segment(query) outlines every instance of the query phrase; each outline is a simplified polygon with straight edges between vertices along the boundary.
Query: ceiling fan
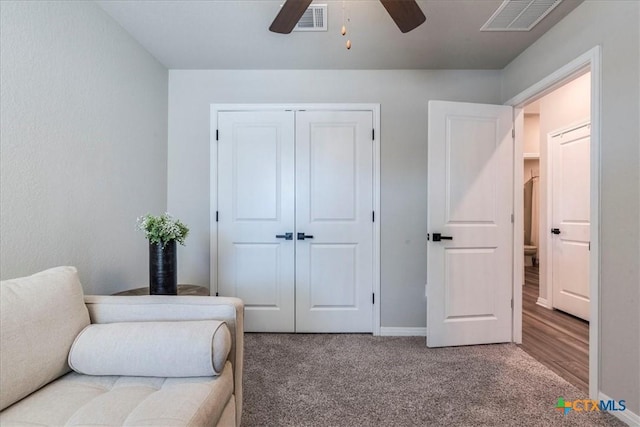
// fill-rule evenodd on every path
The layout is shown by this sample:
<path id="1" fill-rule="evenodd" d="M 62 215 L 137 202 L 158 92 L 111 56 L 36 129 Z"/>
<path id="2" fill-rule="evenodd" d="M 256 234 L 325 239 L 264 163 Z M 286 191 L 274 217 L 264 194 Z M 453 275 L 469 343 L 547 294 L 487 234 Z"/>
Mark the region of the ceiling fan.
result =
<path id="1" fill-rule="evenodd" d="M 379 0 L 383 5 L 402 33 L 409 32 L 425 22 L 426 18 L 415 0 Z M 313 0 L 286 0 L 278 14 L 269 28 L 270 31 L 283 34 L 289 34 L 293 29 L 309 6 Z"/>

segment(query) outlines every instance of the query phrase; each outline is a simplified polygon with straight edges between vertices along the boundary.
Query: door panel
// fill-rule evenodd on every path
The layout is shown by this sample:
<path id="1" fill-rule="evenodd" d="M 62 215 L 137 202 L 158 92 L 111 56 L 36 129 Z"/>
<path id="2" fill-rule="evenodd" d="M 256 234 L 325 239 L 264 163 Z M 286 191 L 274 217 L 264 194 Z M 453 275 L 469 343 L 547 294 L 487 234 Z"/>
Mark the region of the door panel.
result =
<path id="1" fill-rule="evenodd" d="M 279 171 L 278 159 L 279 155 L 277 128 L 267 126 L 246 128 L 240 127 L 235 130 L 235 143 L 233 157 L 233 176 L 235 188 L 233 193 L 235 220 L 245 220 L 249 221 L 262 220 L 278 220 L 278 206 L 280 191 L 278 179 Z"/>
<path id="2" fill-rule="evenodd" d="M 235 296 L 242 299 L 248 307 L 274 308 L 278 306 L 278 289 L 279 281 L 278 272 L 281 244 L 259 244 L 237 243 L 233 245 L 235 263 L 234 267 L 235 277 Z"/>
<path id="3" fill-rule="evenodd" d="M 445 302 L 446 311 L 445 315 L 448 320 L 455 321 L 456 319 L 465 320 L 472 317 L 483 318 L 492 317 L 495 312 L 494 300 L 485 297 L 486 289 L 477 286 L 477 275 L 484 277 L 492 277 L 495 270 L 495 248 L 473 248 L 471 249 L 449 249 L 445 251 L 445 279 L 448 284 Z M 491 285 L 495 285 L 496 281 L 490 281 Z M 490 289 L 490 293 L 495 293 L 495 289 Z"/>
<path id="4" fill-rule="evenodd" d="M 495 188 L 493 184 L 496 180 L 495 170 L 487 167 L 495 151 L 495 144 L 477 144 L 477 140 L 496 141 L 497 123 L 493 117 L 488 118 L 463 116 L 459 117 L 449 116 L 447 120 L 446 158 L 442 160 L 446 163 L 446 214 L 448 223 L 471 224 L 485 223 L 490 224 L 495 224 Z M 468 137 L 475 134 L 474 138 Z"/>
<path id="5" fill-rule="evenodd" d="M 294 332 L 294 241 L 275 237 L 294 232 L 294 117 L 292 112 L 220 112 L 218 116 L 219 135 L 218 150 L 218 280 L 219 294 L 225 296 L 237 296 L 245 301 L 245 330 L 257 332 Z"/>
<path id="6" fill-rule="evenodd" d="M 312 244 L 310 248 L 310 273 L 311 287 L 310 306 L 311 310 L 341 307 L 355 310 L 357 302 L 357 284 L 355 267 L 357 266 L 357 245 L 349 244 L 336 245 L 330 244 Z"/>
<path id="7" fill-rule="evenodd" d="M 351 124 L 334 126 L 319 124 L 314 124 L 312 128 L 313 137 L 310 143 L 309 159 L 305 159 L 305 170 L 308 165 L 310 176 L 310 215 L 312 221 L 354 221 L 356 214 L 356 204 L 357 184 L 356 179 L 358 168 L 356 161 L 356 150 L 355 129 Z"/>
<path id="8" fill-rule="evenodd" d="M 574 130 L 557 135 L 551 139 L 552 193 L 553 212 L 552 227 L 560 229 L 560 234 L 552 234 L 552 271 L 553 307 L 567 312 L 585 320 L 589 320 L 590 306 L 589 277 L 590 195 L 590 125 L 585 125 Z"/>
<path id="9" fill-rule="evenodd" d="M 512 107 L 488 105 L 429 101 L 428 177 L 428 229 L 431 235 L 428 250 L 427 346 L 432 347 L 507 342 L 511 340 L 512 250 L 513 162 Z M 433 232 L 452 239 L 436 241 Z"/>
<path id="10" fill-rule="evenodd" d="M 373 246 L 373 175 L 372 112 L 297 112 L 296 119 L 296 231 L 314 237 L 296 241 L 296 332 L 372 332 Z"/>

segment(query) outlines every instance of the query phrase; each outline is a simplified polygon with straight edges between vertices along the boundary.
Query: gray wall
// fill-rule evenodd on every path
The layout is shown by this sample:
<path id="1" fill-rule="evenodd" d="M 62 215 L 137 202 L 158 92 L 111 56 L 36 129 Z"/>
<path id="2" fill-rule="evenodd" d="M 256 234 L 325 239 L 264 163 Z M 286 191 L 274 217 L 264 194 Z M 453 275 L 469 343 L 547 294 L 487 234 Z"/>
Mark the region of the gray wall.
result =
<path id="1" fill-rule="evenodd" d="M 382 327 L 424 327 L 426 320 L 424 291 L 426 279 L 426 252 L 427 104 L 430 99 L 498 103 L 500 95 L 500 71 L 197 71 L 170 70 L 169 75 L 169 161 L 168 210 L 191 226 L 193 232 L 187 240 L 187 246 L 179 251 L 179 282 L 209 285 L 209 189 L 210 103 L 381 103 L 381 293 Z"/>
<path id="2" fill-rule="evenodd" d="M 601 379 L 600 390 L 614 399 L 626 399 L 629 410 L 640 415 L 640 249 L 638 243 L 640 239 L 639 172 L 640 130 L 637 123 L 640 118 L 640 36 L 639 31 L 640 1 L 586 1 L 505 68 L 503 76 L 502 97 L 504 102 L 596 45 L 602 46 L 601 199 L 601 270 Z"/>
<path id="3" fill-rule="evenodd" d="M 90 2 L 3 2 L 1 6 L 1 134 L 0 271 L 3 279 L 27 275 L 57 265 L 77 265 L 86 293 L 108 293 L 147 283 L 147 247 L 143 234 L 134 230 L 136 217 L 147 212 L 162 212 L 166 207 L 167 71 L 102 10 Z"/>

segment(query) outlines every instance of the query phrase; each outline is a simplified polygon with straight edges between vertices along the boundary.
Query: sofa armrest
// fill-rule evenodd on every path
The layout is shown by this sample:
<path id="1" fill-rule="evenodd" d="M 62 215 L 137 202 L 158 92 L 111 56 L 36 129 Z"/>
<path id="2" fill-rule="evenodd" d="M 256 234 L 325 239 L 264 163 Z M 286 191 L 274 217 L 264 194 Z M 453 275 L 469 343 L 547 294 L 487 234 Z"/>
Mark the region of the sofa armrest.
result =
<path id="1" fill-rule="evenodd" d="M 240 424 L 242 409 L 243 344 L 243 335 L 244 305 L 241 299 L 226 297 L 182 296 L 113 296 L 86 295 L 85 301 L 92 323 L 103 323 L 149 321 L 220 320 L 225 321 L 231 333 L 232 344 L 228 359 L 233 364 L 234 382 L 234 391 L 236 399 L 236 424 Z"/>

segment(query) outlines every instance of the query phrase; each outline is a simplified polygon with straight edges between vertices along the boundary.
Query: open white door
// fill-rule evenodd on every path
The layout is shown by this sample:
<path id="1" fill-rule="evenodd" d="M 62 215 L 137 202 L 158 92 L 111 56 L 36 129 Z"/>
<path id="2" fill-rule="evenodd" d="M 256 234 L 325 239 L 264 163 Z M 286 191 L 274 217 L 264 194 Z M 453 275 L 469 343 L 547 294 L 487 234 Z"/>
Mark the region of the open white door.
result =
<path id="1" fill-rule="evenodd" d="M 512 107 L 505 106 L 429 101 L 428 165 L 428 231 L 430 235 L 428 250 L 427 346 L 434 347 L 510 342 L 512 335 L 512 259 L 513 229 L 512 219 L 513 205 L 513 124 Z"/>
<path id="2" fill-rule="evenodd" d="M 552 208 L 551 250 L 552 258 L 551 264 L 553 297 L 552 302 L 553 307 L 588 321 L 590 312 L 589 272 L 590 228 L 590 125 L 586 124 L 555 135 L 550 138 L 551 164 L 552 171 L 551 178 Z"/>

